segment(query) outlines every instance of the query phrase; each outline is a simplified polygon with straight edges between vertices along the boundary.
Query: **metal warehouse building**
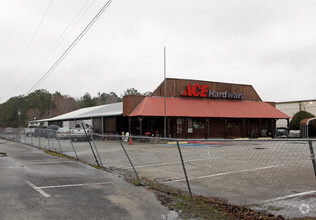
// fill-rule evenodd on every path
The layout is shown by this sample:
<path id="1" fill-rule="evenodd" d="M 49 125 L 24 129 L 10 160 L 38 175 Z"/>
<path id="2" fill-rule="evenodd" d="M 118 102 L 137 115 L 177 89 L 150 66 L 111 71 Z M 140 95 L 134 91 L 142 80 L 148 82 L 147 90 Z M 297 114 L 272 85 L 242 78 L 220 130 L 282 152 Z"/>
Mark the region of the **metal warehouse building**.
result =
<path id="1" fill-rule="evenodd" d="M 36 122 L 41 123 L 46 126 L 53 124 L 58 125 L 62 127 L 67 127 L 71 128 L 75 126 L 75 124 L 83 122 L 91 125 L 94 127 L 94 131 L 98 133 L 116 133 L 120 131 L 124 131 L 125 129 L 124 125 L 127 123 L 123 117 L 123 102 L 118 102 L 120 103 L 116 103 L 98 106 L 92 107 L 84 108 L 71 112 L 55 117 L 47 119 L 37 120 Z"/>

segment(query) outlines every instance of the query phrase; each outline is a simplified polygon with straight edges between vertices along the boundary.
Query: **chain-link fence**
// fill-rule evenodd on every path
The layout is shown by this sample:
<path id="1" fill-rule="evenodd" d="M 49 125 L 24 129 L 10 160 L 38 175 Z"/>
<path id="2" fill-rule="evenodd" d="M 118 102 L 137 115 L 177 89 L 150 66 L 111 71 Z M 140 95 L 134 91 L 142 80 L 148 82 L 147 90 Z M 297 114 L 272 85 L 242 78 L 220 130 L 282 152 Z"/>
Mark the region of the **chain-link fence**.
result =
<path id="1" fill-rule="evenodd" d="M 119 170 L 127 174 L 134 175 L 138 178 L 144 178 L 175 187 L 189 192 L 193 195 L 199 195 L 222 199 L 232 204 L 245 205 L 259 211 L 263 211 L 288 218 L 316 217 L 316 167 L 314 150 L 316 141 L 309 139 L 249 139 L 229 140 L 225 139 L 189 140 L 183 140 L 143 137 L 134 137 L 103 135 L 95 134 L 82 139 L 72 138 L 69 134 L 61 137 L 56 134 L 48 135 L 49 131 L 43 131 L 44 135 L 38 135 L 34 134 L 27 137 L 22 129 L 14 129 L 13 132 L 0 131 L 2 137 L 45 149 L 55 151 L 111 170 Z"/>

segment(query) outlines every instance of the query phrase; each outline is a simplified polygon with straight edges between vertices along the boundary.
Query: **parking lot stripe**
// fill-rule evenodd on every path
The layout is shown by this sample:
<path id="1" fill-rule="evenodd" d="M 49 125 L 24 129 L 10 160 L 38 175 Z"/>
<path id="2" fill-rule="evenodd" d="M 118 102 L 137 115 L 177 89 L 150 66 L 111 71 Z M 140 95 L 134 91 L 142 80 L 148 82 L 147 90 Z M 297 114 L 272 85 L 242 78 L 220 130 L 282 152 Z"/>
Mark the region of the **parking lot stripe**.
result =
<path id="1" fill-rule="evenodd" d="M 155 164 L 143 165 L 139 166 L 135 166 L 135 168 L 143 168 L 148 167 L 159 166 L 166 165 L 177 164 L 181 164 L 180 160 L 179 162 L 170 162 Z M 214 158 L 200 159 L 196 159 L 184 161 L 184 163 L 186 163 L 198 161 L 202 161 L 204 160 L 209 161 L 207 160 L 213 159 L 224 158 L 222 157 L 212 157 Z M 123 167 L 120 169 L 132 169 L 132 167 Z"/>
<path id="2" fill-rule="evenodd" d="M 274 168 L 282 166 L 285 166 L 283 165 L 277 165 L 273 166 L 261 167 L 259 168 L 249 169 L 237 171 L 233 171 L 224 173 L 219 173 L 205 176 L 201 176 L 197 177 L 189 178 L 189 180 L 197 179 L 201 179 L 213 177 L 226 175 L 231 174 L 247 172 L 256 171 L 258 170 L 262 170 Z M 160 182 L 169 182 L 167 183 L 174 182 L 179 182 L 187 180 L 185 179 L 179 179 L 177 180 L 163 180 Z"/>
<path id="3" fill-rule="evenodd" d="M 26 183 L 41 194 L 42 195 L 47 198 L 51 196 L 45 192 L 41 189 L 29 181 L 28 180 L 24 180 L 25 184 Z"/>
<path id="4" fill-rule="evenodd" d="M 52 164 L 67 163 L 73 163 L 78 161 L 52 161 L 50 162 L 41 162 L 29 163 L 25 163 L 25 165 L 31 165 L 46 164 Z"/>
<path id="5" fill-rule="evenodd" d="M 269 203 L 281 200 L 289 199 L 290 198 L 302 196 L 316 193 L 316 190 L 312 191 L 311 191 L 300 193 L 298 193 L 290 195 L 279 197 L 272 199 L 264 201 L 263 203 Z"/>
<path id="6" fill-rule="evenodd" d="M 37 187 L 40 189 L 58 188 L 69 187 L 86 186 L 89 185 L 101 185 L 110 184 L 110 182 L 102 182 L 100 183 L 92 183 L 76 184 L 61 185 L 51 186 L 47 186 Z"/>

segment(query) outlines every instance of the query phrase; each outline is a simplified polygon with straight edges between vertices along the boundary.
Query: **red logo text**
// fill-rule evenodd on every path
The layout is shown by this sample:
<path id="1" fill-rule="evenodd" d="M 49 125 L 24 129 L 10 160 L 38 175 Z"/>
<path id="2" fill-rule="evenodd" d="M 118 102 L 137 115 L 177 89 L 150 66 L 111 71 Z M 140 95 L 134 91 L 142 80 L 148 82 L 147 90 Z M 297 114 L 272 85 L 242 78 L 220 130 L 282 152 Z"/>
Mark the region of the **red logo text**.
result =
<path id="1" fill-rule="evenodd" d="M 205 85 L 193 84 L 191 87 L 191 83 L 188 83 L 188 84 L 185 89 L 181 95 L 183 96 L 187 96 L 202 97 L 207 97 L 208 89 L 207 91 L 208 87 L 209 86 Z"/>

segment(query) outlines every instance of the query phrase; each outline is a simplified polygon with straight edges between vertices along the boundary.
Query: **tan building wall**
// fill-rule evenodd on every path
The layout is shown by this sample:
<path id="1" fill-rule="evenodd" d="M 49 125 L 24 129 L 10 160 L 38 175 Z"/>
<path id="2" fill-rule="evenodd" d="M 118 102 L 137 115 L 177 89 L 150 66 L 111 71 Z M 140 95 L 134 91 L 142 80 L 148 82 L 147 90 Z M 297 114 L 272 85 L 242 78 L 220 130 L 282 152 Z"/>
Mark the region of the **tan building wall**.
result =
<path id="1" fill-rule="evenodd" d="M 299 100 L 301 101 L 282 102 L 277 102 L 276 104 L 276 108 L 286 114 L 291 117 L 290 121 L 294 115 L 301 110 L 307 111 L 316 116 L 316 100 Z M 286 127 L 287 125 L 287 124 L 286 120 L 278 120 L 276 126 L 279 127 Z"/>

